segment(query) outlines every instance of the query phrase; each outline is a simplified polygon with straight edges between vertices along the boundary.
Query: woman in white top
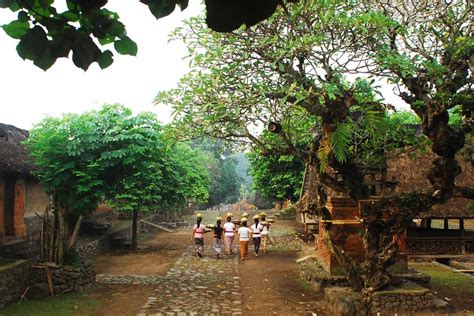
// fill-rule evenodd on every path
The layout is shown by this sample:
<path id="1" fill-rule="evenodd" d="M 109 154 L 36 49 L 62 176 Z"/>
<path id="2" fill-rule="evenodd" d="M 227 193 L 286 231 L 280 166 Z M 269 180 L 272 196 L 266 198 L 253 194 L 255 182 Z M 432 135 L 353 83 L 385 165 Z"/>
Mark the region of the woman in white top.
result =
<path id="1" fill-rule="evenodd" d="M 232 223 L 232 213 L 227 213 L 227 222 L 223 225 L 224 231 L 225 251 L 228 255 L 232 253 L 233 242 L 235 237 L 235 231 L 236 227 L 234 223 Z"/>
<path id="2" fill-rule="evenodd" d="M 248 247 L 250 239 L 252 235 L 252 231 L 247 227 L 247 223 L 248 219 L 244 217 L 244 218 L 241 219 L 241 226 L 238 231 L 240 244 L 240 256 L 242 261 L 247 257 L 248 253 Z"/>
<path id="3" fill-rule="evenodd" d="M 192 237 L 195 243 L 195 247 L 196 255 L 200 257 L 202 257 L 203 250 L 204 244 L 204 232 L 205 234 L 204 225 L 200 222 L 202 222 L 202 216 L 199 212 L 196 216 L 197 221 L 193 228 Z"/>
<path id="4" fill-rule="evenodd" d="M 263 229 L 263 227 L 259 222 L 259 215 L 256 215 L 252 218 L 254 219 L 254 223 L 250 228 L 252 232 L 255 255 L 257 258 L 260 247 L 261 239 L 261 233 Z"/>
<path id="5" fill-rule="evenodd" d="M 263 228 L 260 234 L 261 236 L 261 241 L 262 253 L 264 253 L 266 252 L 266 248 L 267 242 L 269 239 L 269 229 L 270 223 L 266 222 L 266 216 L 267 216 L 266 212 L 263 211 L 260 213 L 261 223 L 263 227 Z"/>

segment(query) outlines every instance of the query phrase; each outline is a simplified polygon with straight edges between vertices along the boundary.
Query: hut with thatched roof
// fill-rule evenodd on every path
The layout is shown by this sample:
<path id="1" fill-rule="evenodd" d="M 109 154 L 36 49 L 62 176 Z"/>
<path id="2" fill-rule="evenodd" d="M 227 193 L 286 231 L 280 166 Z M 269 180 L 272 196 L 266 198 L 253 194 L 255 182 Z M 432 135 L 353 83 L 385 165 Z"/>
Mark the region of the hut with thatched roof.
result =
<path id="1" fill-rule="evenodd" d="M 43 186 L 31 175 L 34 168 L 34 164 L 25 147 L 22 143 L 28 136 L 28 131 L 13 126 L 0 123 L 0 255 L 7 256 L 13 255 L 19 249 L 31 254 L 31 250 L 38 248 L 36 244 L 40 240 L 41 226 L 41 222 L 35 214 L 36 212 L 42 214 L 49 204 L 49 197 L 46 193 Z"/>
<path id="2" fill-rule="evenodd" d="M 474 203 L 468 199 L 456 197 L 451 199 L 447 203 L 434 206 L 429 212 L 421 213 L 419 219 L 415 220 L 412 227 L 407 229 L 407 250 L 409 255 L 444 255 L 449 256 L 467 253 L 474 253 Z M 394 159 L 389 161 L 388 176 L 396 178 L 398 182 L 396 192 L 401 193 L 413 191 L 430 185 L 426 175 L 433 159 L 433 154 L 425 154 L 427 155 L 406 156 Z M 460 155 L 456 158 L 463 172 L 456 178 L 456 184 L 460 186 L 474 187 L 474 164 Z"/>
<path id="3" fill-rule="evenodd" d="M 406 260 L 406 255 L 441 255 L 452 256 L 461 255 L 467 252 L 474 253 L 474 209 L 473 204 L 470 200 L 462 198 L 453 198 L 446 203 L 434 207 L 428 212 L 420 214 L 420 218 L 415 220 L 404 236 L 400 236 L 401 261 Z M 381 198 L 383 194 L 402 193 L 421 189 L 430 185 L 426 175 L 433 158 L 432 154 L 415 154 L 399 157 L 389 160 L 387 168 L 367 170 L 366 180 L 373 195 L 369 200 L 375 200 Z M 358 203 L 343 195 L 335 193 L 328 189 L 329 195 L 326 206 L 331 214 L 333 227 L 329 233 L 334 243 L 356 260 L 362 260 L 364 253 L 362 240 L 358 231 L 360 224 L 358 220 L 361 216 Z M 323 234 L 324 224 L 312 212 L 313 204 L 317 203 L 317 191 L 318 183 L 314 167 L 307 166 L 305 174 L 300 199 L 298 206 L 301 221 L 304 228 L 319 227 L 313 231 L 317 234 L 316 245 L 319 261 L 326 270 L 331 273 L 338 270 L 338 264 L 331 252 L 326 246 L 322 238 L 318 238 L 318 234 Z M 474 187 L 474 165 L 459 155 L 458 160 L 463 172 L 456 180 L 458 186 Z"/>

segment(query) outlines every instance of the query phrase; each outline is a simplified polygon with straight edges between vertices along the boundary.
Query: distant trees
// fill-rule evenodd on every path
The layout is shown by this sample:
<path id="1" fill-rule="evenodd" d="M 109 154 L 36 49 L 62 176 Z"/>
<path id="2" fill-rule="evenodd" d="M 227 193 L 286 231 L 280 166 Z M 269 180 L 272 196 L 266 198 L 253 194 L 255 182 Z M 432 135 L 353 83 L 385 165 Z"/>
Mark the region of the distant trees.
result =
<path id="1" fill-rule="evenodd" d="M 297 158 L 291 155 L 269 155 L 265 156 L 260 154 L 256 149 L 248 154 L 250 162 L 250 173 L 253 180 L 252 187 L 255 191 L 260 193 L 262 197 L 270 201 L 278 201 L 288 199 L 293 201 L 297 201 L 301 192 L 301 188 L 305 166 L 304 162 Z"/>
<path id="2" fill-rule="evenodd" d="M 190 146 L 195 149 L 200 151 L 206 158 L 204 165 L 208 168 L 210 179 L 210 184 L 208 200 L 204 203 L 203 207 L 210 207 L 224 203 L 233 203 L 237 201 L 239 197 L 239 190 L 243 180 L 237 173 L 237 159 L 233 157 L 233 153 L 223 141 L 207 138 L 199 138 L 190 142 Z"/>
<path id="3" fill-rule="evenodd" d="M 71 218 L 78 218 L 78 226 L 83 216 L 95 210 L 100 200 L 106 199 L 123 211 L 131 211 L 134 215 L 132 243 L 136 247 L 137 212 L 151 209 L 181 207 L 189 199 L 201 202 L 206 199 L 209 182 L 208 172 L 201 165 L 200 156 L 184 145 L 174 145 L 164 138 L 160 124 L 153 113 L 143 113 L 133 116 L 131 110 L 119 105 L 108 105 L 99 110 L 80 114 L 68 114 L 60 118 L 48 117 L 38 124 L 31 130 L 27 145 L 38 167 L 36 174 L 54 198 L 56 223 L 58 224 L 55 230 L 59 239 L 71 237 L 71 241 L 75 240 L 68 228 L 68 223 Z M 65 250 L 65 244 L 59 241 L 55 260 L 62 263 Z"/>

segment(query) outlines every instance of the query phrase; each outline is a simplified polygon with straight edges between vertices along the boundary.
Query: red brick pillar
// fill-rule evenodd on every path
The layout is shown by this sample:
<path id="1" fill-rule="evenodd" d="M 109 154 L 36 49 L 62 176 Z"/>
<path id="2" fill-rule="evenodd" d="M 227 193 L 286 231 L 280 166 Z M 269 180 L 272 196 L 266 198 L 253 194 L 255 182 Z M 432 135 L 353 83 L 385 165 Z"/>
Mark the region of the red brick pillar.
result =
<path id="1" fill-rule="evenodd" d="M 26 190 L 25 185 L 25 181 L 23 177 L 17 179 L 15 186 L 15 190 L 14 213 L 14 226 L 15 236 L 21 238 L 25 237 L 24 212 L 25 214 L 25 196 Z"/>
<path id="2" fill-rule="evenodd" d="M 329 197 L 326 207 L 327 207 L 331 215 L 331 219 L 334 221 L 329 232 L 333 244 L 357 261 L 363 260 L 364 256 L 363 242 L 360 233 L 360 223 L 356 223 L 356 217 L 360 217 L 358 204 L 349 197 Z M 337 260 L 325 243 L 324 238 L 318 238 L 317 248 L 319 260 L 326 271 L 332 274 L 341 274 L 342 270 Z M 319 227 L 321 237 L 325 232 L 325 223 L 320 222 Z"/>
<path id="3" fill-rule="evenodd" d="M 5 235 L 4 218 L 4 213 L 5 185 L 5 181 L 3 177 L 0 177 L 0 242 Z"/>

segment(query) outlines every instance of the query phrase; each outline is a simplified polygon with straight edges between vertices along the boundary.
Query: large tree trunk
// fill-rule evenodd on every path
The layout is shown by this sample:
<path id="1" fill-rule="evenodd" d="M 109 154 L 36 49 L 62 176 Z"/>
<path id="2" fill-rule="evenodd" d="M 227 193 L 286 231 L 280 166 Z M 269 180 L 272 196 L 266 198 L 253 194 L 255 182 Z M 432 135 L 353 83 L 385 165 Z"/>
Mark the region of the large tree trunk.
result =
<path id="1" fill-rule="evenodd" d="M 133 212 L 132 229 L 132 239 L 131 246 L 132 250 L 136 250 L 137 248 L 137 228 L 138 222 L 138 210 L 134 210 Z"/>
<path id="2" fill-rule="evenodd" d="M 366 255 L 364 265 L 364 281 L 363 298 L 366 304 L 370 306 L 373 292 L 381 290 L 387 286 L 390 281 L 390 277 L 387 272 L 387 268 L 393 264 L 398 260 L 399 246 L 399 237 L 409 225 L 413 218 L 419 213 L 430 209 L 435 202 L 431 195 L 431 191 L 425 192 L 414 192 L 395 197 L 383 199 L 378 202 L 361 205 L 361 213 L 364 219 L 363 225 L 365 229 L 363 237 L 364 246 Z"/>

